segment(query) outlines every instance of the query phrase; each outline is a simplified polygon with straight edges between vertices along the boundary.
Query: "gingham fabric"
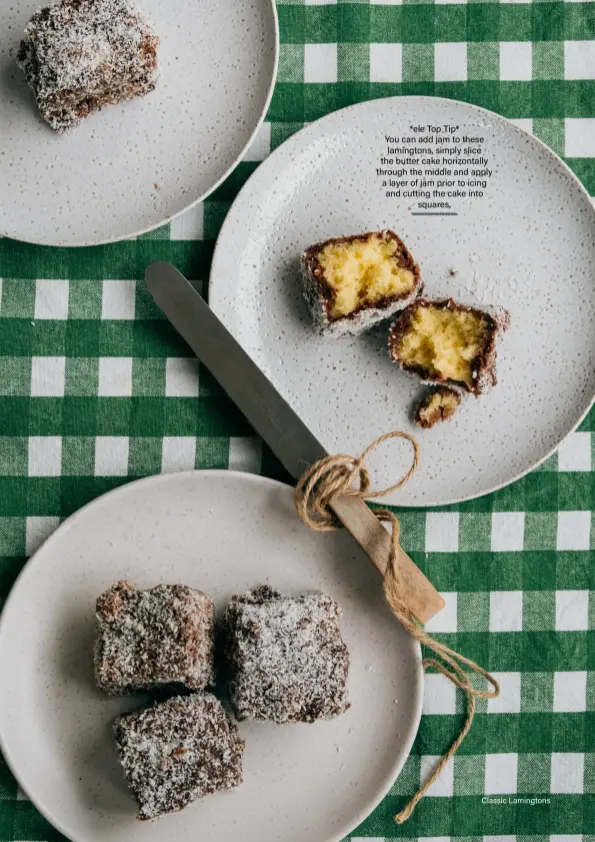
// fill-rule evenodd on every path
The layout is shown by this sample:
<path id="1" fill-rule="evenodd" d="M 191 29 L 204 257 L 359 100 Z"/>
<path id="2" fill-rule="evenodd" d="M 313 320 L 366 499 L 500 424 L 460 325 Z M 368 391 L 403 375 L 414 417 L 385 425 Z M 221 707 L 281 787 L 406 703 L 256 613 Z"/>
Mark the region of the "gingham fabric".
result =
<path id="1" fill-rule="evenodd" d="M 595 194 L 595 4 L 591 2 L 351 2 L 278 0 L 281 40 L 279 76 L 267 120 L 242 165 L 210 199 L 162 229 L 132 241 L 90 249 L 60 250 L 0 241 L 0 600 L 4 599 L 26 559 L 64 518 L 99 494 L 133 478 L 164 471 L 227 467 L 283 477 L 279 466 L 149 300 L 141 280 L 147 263 L 170 259 L 204 291 L 215 238 L 233 197 L 263 157 L 299 128 L 337 108 L 370 98 L 399 94 L 439 95 L 465 100 L 499 112 L 552 146 Z M 392 819 L 463 724 L 462 701 L 442 676 L 426 676 L 423 719 L 413 750 L 390 795 L 352 835 L 352 840 L 393 838 L 503 842 L 595 842 L 595 532 L 594 411 L 543 468 L 496 494 L 445 510 L 402 512 L 402 537 L 407 550 L 445 596 L 447 608 L 427 626 L 437 637 L 492 670 L 503 684 L 501 698 L 480 704 L 474 727 L 455 759 L 406 824 L 397 827 Z M 27 801 L 0 758 L 0 842 L 59 839 L 58 835 Z"/>

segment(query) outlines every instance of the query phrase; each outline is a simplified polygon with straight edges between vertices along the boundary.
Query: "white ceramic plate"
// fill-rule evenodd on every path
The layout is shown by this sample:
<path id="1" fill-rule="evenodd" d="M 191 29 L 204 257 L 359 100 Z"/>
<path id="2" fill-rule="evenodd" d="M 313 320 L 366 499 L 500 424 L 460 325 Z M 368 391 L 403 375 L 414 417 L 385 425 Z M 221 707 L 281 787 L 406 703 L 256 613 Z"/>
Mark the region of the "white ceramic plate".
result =
<path id="1" fill-rule="evenodd" d="M 164 475 L 129 484 L 95 501 L 69 519 L 30 560 L 9 597 L 0 620 L 0 675 L 9 692 L 0 693 L 0 745 L 17 779 L 39 809 L 65 835 L 76 842 L 155 842 L 164 840 L 209 839 L 228 842 L 293 842 L 339 840 L 364 818 L 388 790 L 407 757 L 419 723 L 423 684 L 419 646 L 400 627 L 384 604 L 380 576 L 346 534 L 315 534 L 297 520 L 289 487 L 260 477 L 216 471 Z M 246 741 L 244 785 L 232 793 L 213 796 L 157 823 L 139 823 L 114 753 L 109 723 L 118 713 L 135 708 L 136 698 L 111 699 L 95 689 L 92 673 L 92 648 L 95 631 L 94 604 L 97 594 L 122 577 L 143 588 L 162 582 L 184 583 L 208 591 L 220 612 L 232 594 L 265 581 L 286 592 L 321 590 L 336 598 L 344 609 L 342 628 L 351 656 L 349 688 L 352 707 L 345 715 L 327 723 L 281 726 L 264 723 L 242 723 L 239 728 Z"/>
<path id="2" fill-rule="evenodd" d="M 587 412 L 595 392 L 595 211 L 585 190 L 559 158 L 538 141 L 495 114 L 455 101 L 420 96 L 372 101 L 331 114 L 293 136 L 260 167 L 241 192 L 226 219 L 215 252 L 209 292 L 211 306 L 329 451 L 358 454 L 376 435 L 397 428 L 417 433 L 422 449 L 422 466 L 409 485 L 386 500 L 405 506 L 447 504 L 485 494 L 519 477 L 550 455 Z M 321 339 L 314 334 L 299 282 L 299 256 L 305 247 L 329 237 L 391 227 L 403 237 L 420 265 L 428 296 L 451 296 L 468 303 L 504 305 L 513 321 L 499 351 L 497 388 L 479 400 L 468 399 L 453 420 L 430 431 L 420 431 L 409 422 L 412 404 L 421 391 L 419 380 L 390 364 L 386 350 L 387 327 L 357 338 Z M 385 137 L 410 135 L 410 126 L 456 124 L 458 136 L 485 136 L 484 151 L 493 172 L 483 198 L 453 201 L 454 216 L 416 216 L 416 199 L 387 197 L 376 170 L 387 147 Z M 390 485 L 409 464 L 408 449 L 388 448 L 375 461 L 378 483 Z"/>
<path id="3" fill-rule="evenodd" d="M 0 0 L 0 123 L 2 135 L 0 162 L 0 233 L 20 240 L 51 245 L 89 245 L 126 238 L 160 225 L 208 195 L 237 164 L 263 120 L 273 90 L 279 44 L 274 0 L 139 0 L 138 4 L 162 40 L 157 53 L 161 76 L 156 89 L 146 97 L 104 109 L 61 137 L 40 120 L 31 91 L 14 59 L 26 23 L 40 0 Z"/>

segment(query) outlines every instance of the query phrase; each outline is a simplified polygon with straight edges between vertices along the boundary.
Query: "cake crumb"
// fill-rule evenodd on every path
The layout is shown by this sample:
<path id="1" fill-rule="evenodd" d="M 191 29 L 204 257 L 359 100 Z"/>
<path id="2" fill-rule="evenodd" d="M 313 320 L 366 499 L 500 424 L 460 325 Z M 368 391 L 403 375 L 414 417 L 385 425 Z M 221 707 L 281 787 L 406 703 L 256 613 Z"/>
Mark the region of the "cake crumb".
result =
<path id="1" fill-rule="evenodd" d="M 461 401 L 461 395 L 456 391 L 447 387 L 439 387 L 426 393 L 416 407 L 414 414 L 414 421 L 420 426 L 425 429 L 429 429 L 439 422 L 448 420 L 453 417 Z"/>

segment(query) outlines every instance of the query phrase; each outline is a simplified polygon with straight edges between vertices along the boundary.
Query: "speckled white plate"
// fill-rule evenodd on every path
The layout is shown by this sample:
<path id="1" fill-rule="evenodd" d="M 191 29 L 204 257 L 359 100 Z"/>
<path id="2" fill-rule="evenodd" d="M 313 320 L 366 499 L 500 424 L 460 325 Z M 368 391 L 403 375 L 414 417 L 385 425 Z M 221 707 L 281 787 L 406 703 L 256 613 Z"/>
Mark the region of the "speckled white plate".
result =
<path id="1" fill-rule="evenodd" d="M 371 101 L 329 115 L 294 135 L 259 168 L 236 199 L 220 233 L 212 267 L 209 296 L 211 306 L 329 451 L 358 454 L 376 435 L 398 428 L 418 434 L 422 452 L 421 468 L 406 487 L 384 500 L 404 506 L 445 504 L 476 497 L 510 483 L 549 456 L 589 410 L 595 391 L 595 211 L 584 188 L 560 159 L 544 145 L 499 116 L 466 104 L 438 98 L 406 97 Z M 316 337 L 301 292 L 298 261 L 305 246 L 332 237 L 388 227 L 400 234 L 419 263 L 429 297 L 453 296 L 466 303 L 504 305 L 513 320 L 499 350 L 497 388 L 478 400 L 468 398 L 453 420 L 424 432 L 410 423 L 411 406 L 422 391 L 419 380 L 389 363 L 386 348 L 387 326 L 359 337 L 335 340 Z M 384 137 L 411 135 L 411 126 L 457 126 L 457 136 L 485 136 L 484 150 L 493 174 L 482 198 L 452 201 L 454 216 L 419 216 L 415 198 L 387 198 L 376 169 L 387 144 Z M 409 466 L 407 448 L 387 448 L 373 459 L 378 483 L 389 485 Z"/>
<path id="2" fill-rule="evenodd" d="M 9 596 L 0 620 L 0 673 L 4 690 L 0 695 L 0 747 L 23 789 L 55 827 L 76 842 L 154 842 L 201 839 L 222 842 L 328 842 L 342 839 L 372 810 L 396 778 L 410 750 L 420 719 L 423 681 L 419 646 L 403 631 L 385 606 L 379 574 L 345 533 L 315 534 L 297 520 L 289 487 L 264 478 L 229 472 L 212 471 L 163 475 L 131 483 L 98 499 L 67 520 L 28 563 Z M 110 699 L 93 686 L 92 649 L 95 630 L 94 605 L 97 594 L 122 577 L 143 588 L 162 582 L 184 583 L 208 591 L 220 612 L 232 594 L 265 581 L 286 592 L 321 590 L 336 598 L 343 608 L 342 630 L 351 655 L 349 690 L 352 707 L 345 715 L 329 722 L 282 726 L 265 723 L 242 723 L 239 730 L 246 741 L 244 785 L 232 793 L 212 796 L 156 823 L 139 823 L 112 746 L 110 722 L 116 715 L 139 704 L 134 697 Z"/>
<path id="3" fill-rule="evenodd" d="M 42 0 L 0 0 L 0 234 L 31 242 L 54 245 L 93 245 L 132 236 L 159 226 L 207 196 L 238 163 L 264 118 L 272 93 L 278 58 L 277 20 L 274 0 L 137 0 L 161 40 L 157 55 L 161 75 L 156 89 L 146 97 L 104 109 L 61 137 L 40 120 L 31 91 L 14 60 L 24 26 Z"/>

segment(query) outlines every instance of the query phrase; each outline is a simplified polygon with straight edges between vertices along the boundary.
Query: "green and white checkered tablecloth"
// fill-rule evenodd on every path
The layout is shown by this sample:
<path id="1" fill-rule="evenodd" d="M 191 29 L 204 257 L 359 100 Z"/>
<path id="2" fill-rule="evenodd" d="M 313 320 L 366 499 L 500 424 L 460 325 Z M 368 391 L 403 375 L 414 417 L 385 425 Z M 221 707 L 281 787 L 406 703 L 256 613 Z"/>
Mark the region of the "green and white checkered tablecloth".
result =
<path id="1" fill-rule="evenodd" d="M 52 249 L 0 241 L 0 605 L 27 558 L 62 519 L 99 494 L 138 476 L 190 468 L 234 468 L 283 477 L 280 467 L 147 297 L 141 279 L 148 262 L 168 259 L 205 288 L 215 238 L 232 199 L 263 157 L 306 122 L 354 102 L 395 94 L 439 95 L 468 101 L 503 114 L 553 147 L 595 195 L 595 2 L 462 2 L 411 0 L 278 0 L 281 40 L 279 76 L 267 120 L 244 161 L 210 199 L 162 229 L 132 241 L 88 249 Z M 493 671 L 502 682 L 501 698 L 481 703 L 474 727 L 451 765 L 406 824 L 396 827 L 391 816 L 415 790 L 433 760 L 444 751 L 462 724 L 462 701 L 441 676 L 426 676 L 424 714 L 413 751 L 391 793 L 351 838 L 543 842 L 595 841 L 595 441 L 595 411 L 541 469 L 494 495 L 443 510 L 402 513 L 403 545 L 444 595 L 448 606 L 428 627 L 441 639 Z M 59 839 L 58 835 L 27 801 L 0 758 L 0 842 Z"/>

